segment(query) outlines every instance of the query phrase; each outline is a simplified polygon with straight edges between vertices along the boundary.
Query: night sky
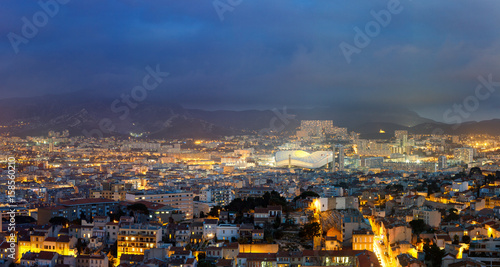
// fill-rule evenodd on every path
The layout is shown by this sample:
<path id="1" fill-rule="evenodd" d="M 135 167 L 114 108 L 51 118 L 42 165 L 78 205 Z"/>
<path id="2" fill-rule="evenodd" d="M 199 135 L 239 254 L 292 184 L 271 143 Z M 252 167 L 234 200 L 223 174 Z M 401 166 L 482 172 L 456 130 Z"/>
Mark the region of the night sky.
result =
<path id="1" fill-rule="evenodd" d="M 49 15 L 35 0 L 1 0 L 0 5 L 0 98 L 4 98 L 86 91 L 116 98 L 142 83 L 146 66 L 158 66 L 171 75 L 147 96 L 156 99 L 172 99 L 186 107 L 209 109 L 259 109 L 289 107 L 347 106 L 351 107 L 376 106 L 406 107 L 426 117 L 441 121 L 446 110 L 465 100 L 477 106 L 467 120 L 500 118 L 500 85 L 488 96 L 474 102 L 475 89 L 480 83 L 478 76 L 500 82 L 500 1 L 444 0 L 403 0 L 399 1 L 353 0 L 157 0 L 73 0 L 53 6 Z M 366 35 L 366 25 L 373 26 L 369 43 L 356 48 L 355 39 L 357 26 Z M 33 36 L 23 36 L 22 28 L 26 21 L 33 22 L 33 14 L 38 14 L 37 34 Z M 388 5 L 395 9 L 385 26 L 377 23 L 372 13 L 387 14 Z M 358 49 L 347 61 L 340 47 L 342 43 Z"/>

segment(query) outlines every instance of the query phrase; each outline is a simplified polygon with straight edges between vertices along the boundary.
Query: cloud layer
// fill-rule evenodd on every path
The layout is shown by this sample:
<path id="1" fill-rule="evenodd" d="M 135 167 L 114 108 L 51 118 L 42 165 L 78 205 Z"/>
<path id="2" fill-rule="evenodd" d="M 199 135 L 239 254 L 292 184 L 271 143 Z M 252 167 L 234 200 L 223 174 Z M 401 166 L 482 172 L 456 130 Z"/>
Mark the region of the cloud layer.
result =
<path id="1" fill-rule="evenodd" d="M 158 65 L 172 75 L 151 95 L 158 99 L 174 99 L 185 106 L 212 109 L 237 109 L 283 107 L 341 106 L 361 108 L 366 105 L 408 107 L 427 117 L 443 121 L 443 112 L 473 93 L 479 83 L 477 77 L 493 74 L 493 80 L 500 82 L 500 2 L 495 0 L 444 0 L 400 1 L 401 12 L 392 15 L 389 25 L 380 27 L 379 32 L 359 54 L 353 54 L 348 64 L 339 46 L 342 42 L 355 45 L 355 26 L 363 30 L 367 24 L 375 20 L 372 13 L 387 9 L 388 4 L 399 4 L 393 1 L 267 0 L 243 0 L 224 14 L 222 22 L 212 1 L 187 0 L 179 1 L 170 0 L 142 1 L 138 0 L 82 1 L 73 0 L 59 6 L 58 12 L 26 43 L 20 43 L 16 54 L 8 37 L 10 32 L 22 36 L 23 16 L 32 21 L 34 14 L 43 10 L 36 1 L 10 0 L 0 2 L 0 90 L 3 98 L 85 90 L 118 97 L 140 83 L 147 65 Z M 485 119 L 499 117 L 500 87 L 466 119 Z M 240 1 L 217 0 L 228 5 Z"/>

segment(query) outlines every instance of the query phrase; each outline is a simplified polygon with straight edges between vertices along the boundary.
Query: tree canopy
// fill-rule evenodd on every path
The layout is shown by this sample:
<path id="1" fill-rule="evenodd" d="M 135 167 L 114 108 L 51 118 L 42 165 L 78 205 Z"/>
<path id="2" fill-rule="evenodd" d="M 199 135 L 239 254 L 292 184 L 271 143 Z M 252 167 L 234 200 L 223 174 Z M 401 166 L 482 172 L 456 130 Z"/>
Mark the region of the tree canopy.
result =
<path id="1" fill-rule="evenodd" d="M 458 210 L 457 210 L 453 208 L 451 209 L 449 209 L 448 214 L 449 215 L 445 216 L 444 221 L 447 222 L 453 221 L 457 221 L 461 218 L 460 217 L 458 214 Z"/>
<path id="2" fill-rule="evenodd" d="M 16 223 L 19 224 L 32 223 L 36 223 L 36 219 L 32 218 L 34 217 L 26 216 L 16 216 L 15 219 L 16 219 Z"/>
<path id="3" fill-rule="evenodd" d="M 299 234 L 299 237 L 307 239 L 312 239 L 317 236 L 321 236 L 321 227 L 319 223 L 317 222 L 313 222 L 305 224 L 300 228 Z"/>
<path id="4" fill-rule="evenodd" d="M 219 217 L 219 213 L 222 208 L 221 206 L 215 206 L 213 207 L 212 207 L 208 214 L 210 216 L 215 217 Z"/>
<path id="5" fill-rule="evenodd" d="M 149 210 L 145 204 L 141 203 L 133 203 L 135 204 L 128 205 L 127 208 L 129 210 L 138 213 L 147 215 L 149 214 Z"/>
<path id="6" fill-rule="evenodd" d="M 417 235 L 417 236 L 424 231 L 425 231 L 426 227 L 426 226 L 425 222 L 421 219 L 416 219 L 418 220 L 413 220 L 409 223 L 412 229 L 413 233 Z"/>
<path id="7" fill-rule="evenodd" d="M 293 199 L 293 203 L 294 202 L 299 199 L 304 199 L 308 197 L 310 197 L 319 198 L 320 196 L 316 192 L 310 191 L 306 191 L 302 193 L 298 196 Z"/>
<path id="8" fill-rule="evenodd" d="M 224 208 L 229 211 L 246 212 L 253 209 L 257 207 L 266 207 L 270 205 L 277 205 L 282 206 L 283 210 L 286 210 L 288 206 L 286 199 L 277 192 L 273 191 L 271 192 L 266 192 L 262 197 L 254 198 L 251 197 L 244 200 L 240 198 L 234 199 L 229 205 Z"/>
<path id="9" fill-rule="evenodd" d="M 430 261 L 432 264 L 432 266 L 441 266 L 442 262 L 442 258 L 444 257 L 445 253 L 445 251 L 440 249 L 436 244 L 429 245 L 431 244 L 427 238 L 424 243 L 423 250 L 425 254 L 425 259 L 426 261 Z"/>
<path id="10" fill-rule="evenodd" d="M 482 170 L 478 167 L 472 167 L 470 170 L 469 176 L 471 176 L 477 174 L 482 175 Z"/>
<path id="11" fill-rule="evenodd" d="M 49 221 L 51 224 L 56 225 L 65 225 L 69 223 L 69 220 L 67 218 L 59 216 L 55 216 L 57 217 L 52 217 Z"/>

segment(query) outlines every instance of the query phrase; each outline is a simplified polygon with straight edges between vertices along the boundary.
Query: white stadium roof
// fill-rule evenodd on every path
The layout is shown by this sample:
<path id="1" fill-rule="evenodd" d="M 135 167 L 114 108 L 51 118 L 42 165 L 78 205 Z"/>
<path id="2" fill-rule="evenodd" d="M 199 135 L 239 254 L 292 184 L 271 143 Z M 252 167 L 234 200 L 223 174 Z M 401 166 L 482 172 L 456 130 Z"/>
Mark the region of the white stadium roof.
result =
<path id="1" fill-rule="evenodd" d="M 310 153 L 300 150 L 292 150 L 288 151 L 278 151 L 275 156 L 276 164 L 277 167 L 281 167 L 290 165 L 293 166 L 305 168 L 314 169 L 324 166 L 333 161 L 332 157 L 333 153 L 332 151 L 317 151 Z"/>

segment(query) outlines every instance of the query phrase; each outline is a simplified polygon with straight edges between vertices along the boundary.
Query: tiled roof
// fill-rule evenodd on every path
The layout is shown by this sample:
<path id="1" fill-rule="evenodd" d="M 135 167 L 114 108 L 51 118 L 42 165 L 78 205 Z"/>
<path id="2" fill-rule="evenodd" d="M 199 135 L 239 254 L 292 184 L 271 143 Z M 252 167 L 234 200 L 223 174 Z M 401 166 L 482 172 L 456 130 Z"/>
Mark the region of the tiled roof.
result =
<path id="1" fill-rule="evenodd" d="M 144 255 L 132 254 L 122 254 L 120 258 L 120 262 L 124 261 L 127 262 L 142 262 L 144 259 Z"/>
<path id="2" fill-rule="evenodd" d="M 239 253 L 237 257 L 238 258 L 246 258 L 247 260 L 251 260 L 272 261 L 276 261 L 277 259 L 277 254 L 275 253 Z"/>
<path id="3" fill-rule="evenodd" d="M 55 257 L 57 253 L 55 252 L 41 251 L 38 256 L 38 259 L 43 260 L 51 260 Z"/>

